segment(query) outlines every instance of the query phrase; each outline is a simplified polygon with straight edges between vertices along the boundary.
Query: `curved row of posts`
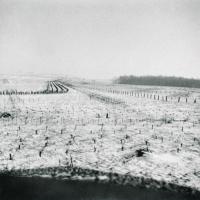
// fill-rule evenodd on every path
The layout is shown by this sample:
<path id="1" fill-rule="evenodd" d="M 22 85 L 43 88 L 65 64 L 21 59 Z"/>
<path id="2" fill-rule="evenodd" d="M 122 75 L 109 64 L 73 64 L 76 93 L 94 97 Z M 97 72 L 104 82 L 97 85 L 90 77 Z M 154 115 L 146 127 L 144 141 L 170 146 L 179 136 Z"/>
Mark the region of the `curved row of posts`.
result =
<path id="1" fill-rule="evenodd" d="M 12 90 L 8 90 L 0 91 L 0 95 L 31 95 L 46 94 L 63 93 L 67 93 L 69 89 L 62 83 L 58 81 L 48 81 L 47 85 L 47 89 L 42 91 L 22 91 Z"/>

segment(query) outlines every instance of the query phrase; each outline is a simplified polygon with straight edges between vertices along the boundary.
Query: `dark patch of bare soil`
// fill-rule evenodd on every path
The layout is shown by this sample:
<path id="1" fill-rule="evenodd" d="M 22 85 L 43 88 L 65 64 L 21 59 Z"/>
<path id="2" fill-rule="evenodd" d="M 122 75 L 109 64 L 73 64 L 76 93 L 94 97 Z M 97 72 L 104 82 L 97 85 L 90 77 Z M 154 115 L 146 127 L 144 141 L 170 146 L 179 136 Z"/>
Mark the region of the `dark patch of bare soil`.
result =
<path id="1" fill-rule="evenodd" d="M 125 186 L 116 185 L 108 183 L 97 183 L 86 181 L 84 181 L 54 180 L 56 179 L 34 177 L 30 178 L 5 176 L 0 176 L 0 199 L 3 200 L 69 200 L 131 200 L 196 200 L 200 198 L 199 194 L 193 195 L 171 192 L 160 190 L 155 190 L 137 187 Z"/>
<path id="2" fill-rule="evenodd" d="M 4 113 L 0 113 L 0 118 L 8 118 L 13 116 L 11 114 L 7 112 L 2 112 Z"/>

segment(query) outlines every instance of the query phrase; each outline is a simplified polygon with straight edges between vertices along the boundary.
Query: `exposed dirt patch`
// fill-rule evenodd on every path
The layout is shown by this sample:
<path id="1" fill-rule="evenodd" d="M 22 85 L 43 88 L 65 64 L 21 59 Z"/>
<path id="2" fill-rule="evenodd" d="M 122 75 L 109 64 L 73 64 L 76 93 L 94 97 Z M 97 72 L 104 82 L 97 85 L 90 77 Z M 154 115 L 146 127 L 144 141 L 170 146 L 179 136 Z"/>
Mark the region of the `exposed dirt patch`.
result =
<path id="1" fill-rule="evenodd" d="M 7 112 L 2 112 L 4 113 L 0 113 L 0 118 L 12 118 L 12 115 L 11 114 Z"/>

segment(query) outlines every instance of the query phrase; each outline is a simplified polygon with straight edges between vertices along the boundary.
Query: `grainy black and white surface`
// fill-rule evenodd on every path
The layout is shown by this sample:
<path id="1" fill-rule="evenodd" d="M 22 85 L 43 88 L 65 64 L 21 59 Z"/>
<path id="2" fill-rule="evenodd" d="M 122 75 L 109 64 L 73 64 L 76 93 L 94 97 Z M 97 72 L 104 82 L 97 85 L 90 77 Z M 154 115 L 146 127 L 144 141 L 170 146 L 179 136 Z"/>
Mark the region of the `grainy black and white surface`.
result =
<path id="1" fill-rule="evenodd" d="M 150 199 L 184 199 L 200 199 L 200 59 L 199 55 L 200 47 L 200 1 L 196 0 L 114 0 L 47 0 L 43 1 L 35 0 L 0 0 L 0 199 L 32 199 L 36 200 L 41 199 L 93 199 L 98 200 L 109 199 L 137 199 L 141 200 Z"/>

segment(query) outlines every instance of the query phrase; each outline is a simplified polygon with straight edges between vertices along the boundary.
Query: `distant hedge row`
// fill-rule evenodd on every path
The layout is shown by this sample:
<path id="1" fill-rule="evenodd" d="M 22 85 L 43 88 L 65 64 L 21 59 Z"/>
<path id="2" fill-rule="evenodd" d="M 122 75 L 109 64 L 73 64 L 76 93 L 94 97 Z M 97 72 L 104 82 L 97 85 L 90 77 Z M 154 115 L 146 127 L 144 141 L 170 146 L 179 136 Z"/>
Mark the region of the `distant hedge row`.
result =
<path id="1" fill-rule="evenodd" d="M 130 75 L 132 76 L 121 76 L 113 81 L 115 82 L 113 83 L 124 84 L 142 85 L 146 85 L 163 86 L 182 87 L 187 87 L 200 88 L 200 79 L 192 79 L 188 78 L 176 77 L 154 76 L 134 76 Z"/>

